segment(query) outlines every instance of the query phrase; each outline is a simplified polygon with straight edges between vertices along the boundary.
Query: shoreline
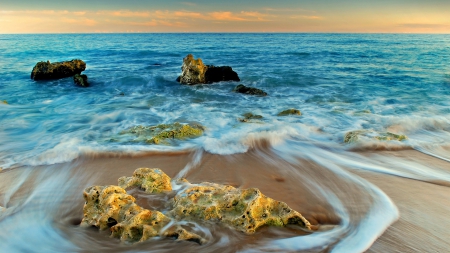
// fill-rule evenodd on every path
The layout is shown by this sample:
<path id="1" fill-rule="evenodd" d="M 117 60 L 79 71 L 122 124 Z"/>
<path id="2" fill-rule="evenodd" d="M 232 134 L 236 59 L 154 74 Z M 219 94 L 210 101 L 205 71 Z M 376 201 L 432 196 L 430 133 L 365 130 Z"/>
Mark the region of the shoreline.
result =
<path id="1" fill-rule="evenodd" d="M 266 195 L 277 200 L 285 202 L 292 208 L 298 211 L 321 231 L 332 228 L 343 221 L 323 195 L 317 192 L 315 186 L 307 181 L 321 179 L 319 186 L 333 191 L 347 209 L 351 222 L 356 224 L 364 220 L 372 202 L 358 186 L 352 185 L 343 186 L 346 180 L 311 161 L 301 160 L 296 164 L 292 164 L 277 157 L 267 146 L 263 145 L 246 153 L 225 156 L 190 150 L 179 152 L 148 152 L 140 154 L 105 154 L 81 157 L 70 163 L 29 168 L 19 168 L 2 171 L 0 175 L 7 182 L 13 182 L 24 172 L 30 173 L 24 183 L 11 196 L 11 203 L 19 204 L 23 196 L 33 193 L 32 178 L 39 178 L 40 172 L 48 170 L 52 173 L 62 173 L 70 167 L 70 182 L 100 185 L 117 184 L 117 179 L 122 176 L 131 176 L 134 170 L 139 167 L 160 168 L 172 178 L 185 169 L 185 176 L 191 183 L 210 182 L 230 185 L 241 188 L 258 188 Z M 399 250 L 403 252 L 434 251 L 438 252 L 449 248 L 450 244 L 443 239 L 450 237 L 450 233 L 444 229 L 450 225 L 450 221 L 442 219 L 450 209 L 450 188 L 442 185 L 374 172 L 349 169 L 348 172 L 364 179 L 375 185 L 388 195 L 400 211 L 400 218 L 390 226 L 374 243 L 366 252 L 386 252 Z M 59 219 L 58 226 L 69 238 L 76 231 L 75 244 L 80 246 L 82 240 L 86 240 L 88 235 L 99 241 L 91 243 L 112 246 L 118 242 L 97 231 L 83 231 L 75 226 L 82 218 L 82 191 L 84 187 L 80 185 L 71 185 L 71 204 L 66 200 L 61 205 L 66 216 Z M 265 241 L 269 238 L 279 238 L 280 233 L 290 237 L 295 234 L 278 229 L 264 228 L 254 236 L 247 237 L 219 228 L 214 228 L 228 235 L 235 244 L 232 251 L 247 249 L 248 245 L 259 245 L 260 241 Z M 445 169 L 447 162 L 413 150 L 360 152 L 365 157 L 375 156 L 394 157 L 409 161 L 420 162 Z M 169 248 L 176 247 L 194 251 L 195 247 L 187 243 L 172 243 L 165 238 L 160 244 Z M 138 203 L 151 208 L 147 199 L 137 191 Z M 12 185 L 0 187 L 1 197 Z M 131 246 L 129 250 L 136 249 L 148 245 L 144 243 L 139 246 Z M 158 244 L 158 240 L 151 243 Z"/>

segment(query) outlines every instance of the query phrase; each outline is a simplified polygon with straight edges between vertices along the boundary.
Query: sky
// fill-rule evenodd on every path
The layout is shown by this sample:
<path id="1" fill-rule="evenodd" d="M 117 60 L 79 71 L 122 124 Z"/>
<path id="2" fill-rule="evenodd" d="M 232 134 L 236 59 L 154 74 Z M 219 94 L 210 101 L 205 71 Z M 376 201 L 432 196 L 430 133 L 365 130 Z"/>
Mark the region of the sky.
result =
<path id="1" fill-rule="evenodd" d="M 134 32 L 326 32 L 349 33 L 445 33 L 450 34 L 450 0 L 224 0 L 218 1 L 206 0 L 60 0 L 0 0 L 0 33 L 111 33 Z"/>

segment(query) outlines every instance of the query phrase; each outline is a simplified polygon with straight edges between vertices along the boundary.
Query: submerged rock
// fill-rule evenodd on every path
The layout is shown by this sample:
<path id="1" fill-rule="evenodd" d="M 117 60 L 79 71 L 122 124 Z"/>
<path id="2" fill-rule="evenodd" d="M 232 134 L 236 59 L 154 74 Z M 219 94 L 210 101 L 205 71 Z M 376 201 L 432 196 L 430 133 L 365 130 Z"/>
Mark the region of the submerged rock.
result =
<path id="1" fill-rule="evenodd" d="M 301 214 L 291 208 L 285 203 L 274 200 L 264 195 L 257 188 L 243 189 L 237 189 L 231 186 L 211 183 L 203 183 L 196 185 L 192 185 L 177 193 L 173 200 L 174 204 L 174 209 L 169 211 L 168 215 L 177 219 L 202 220 L 209 220 L 224 223 L 232 227 L 237 230 L 250 234 L 254 233 L 260 226 L 285 226 L 289 224 L 295 224 L 309 230 L 311 225 Z"/>
<path id="2" fill-rule="evenodd" d="M 267 93 L 259 89 L 251 87 L 244 86 L 243 84 L 239 84 L 233 90 L 233 91 L 240 93 L 252 95 L 265 96 L 267 95 Z"/>
<path id="3" fill-rule="evenodd" d="M 286 110 L 282 111 L 276 115 L 280 116 L 296 115 L 301 115 L 301 114 L 300 110 L 294 109 L 288 109 Z"/>
<path id="4" fill-rule="evenodd" d="M 384 132 L 380 133 L 370 130 L 354 130 L 356 131 L 351 131 L 345 134 L 344 139 L 344 143 L 354 143 L 363 139 L 369 139 L 383 141 L 389 141 L 393 140 L 402 141 L 407 139 L 407 135 L 400 135 L 389 132 Z"/>
<path id="5" fill-rule="evenodd" d="M 86 75 L 82 74 L 81 75 L 79 74 L 75 74 L 73 78 L 74 79 L 74 83 L 79 86 L 86 87 L 90 86 L 89 85 L 88 81 L 88 77 Z"/>
<path id="6" fill-rule="evenodd" d="M 47 80 L 64 78 L 73 76 L 80 73 L 85 70 L 86 66 L 85 62 L 81 60 L 75 59 L 74 60 L 61 62 L 50 63 L 50 61 L 44 62 L 38 62 L 34 67 L 31 73 L 31 79 L 38 80 Z"/>
<path id="7" fill-rule="evenodd" d="M 253 120 L 258 120 L 263 118 L 264 117 L 260 115 L 256 115 L 250 112 L 243 114 L 244 118 L 239 118 L 237 119 L 241 122 L 251 122 Z"/>
<path id="8" fill-rule="evenodd" d="M 186 84 L 191 85 L 217 82 L 224 81 L 238 81 L 240 80 L 236 72 L 233 71 L 231 67 L 227 66 L 216 66 L 210 65 L 206 66 L 200 58 L 194 59 L 193 54 L 189 54 L 183 59 L 183 63 L 181 68 L 182 72 L 180 76 L 176 80 L 182 84 Z"/>
<path id="9" fill-rule="evenodd" d="M 110 229 L 112 237 L 118 238 L 122 241 L 133 242 L 141 242 L 155 236 L 174 237 L 180 240 L 194 241 L 201 244 L 207 241 L 198 235 L 187 231 L 180 226 L 172 223 L 172 219 L 157 211 L 152 211 L 141 207 L 136 204 L 133 196 L 127 194 L 125 190 L 118 186 L 93 186 L 86 189 L 83 194 L 85 200 L 85 204 L 83 208 L 84 214 L 81 224 L 84 227 L 95 226 L 101 230 Z"/>
<path id="10" fill-rule="evenodd" d="M 154 126 L 143 126 L 139 125 L 128 129 L 121 132 L 120 134 L 132 134 L 138 138 L 133 141 L 141 141 L 145 142 L 149 144 L 159 144 L 167 140 L 174 139 L 180 139 L 195 138 L 201 136 L 203 133 L 204 128 L 200 125 L 196 124 L 182 124 L 177 122 L 172 124 L 162 124 Z"/>
<path id="11" fill-rule="evenodd" d="M 134 172 L 132 177 L 122 177 L 118 179 L 119 186 L 125 189 L 133 186 L 137 186 L 143 190 L 148 193 L 158 193 L 166 191 L 172 191 L 171 181 L 170 177 L 166 175 L 163 171 L 157 168 L 137 168 Z"/>

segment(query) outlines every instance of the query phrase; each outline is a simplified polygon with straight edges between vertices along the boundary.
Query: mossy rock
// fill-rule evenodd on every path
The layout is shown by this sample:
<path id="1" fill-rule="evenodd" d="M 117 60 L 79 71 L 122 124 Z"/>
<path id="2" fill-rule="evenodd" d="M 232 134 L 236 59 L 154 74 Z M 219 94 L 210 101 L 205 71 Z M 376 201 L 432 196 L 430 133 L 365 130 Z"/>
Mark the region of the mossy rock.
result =
<path id="1" fill-rule="evenodd" d="M 157 236 L 174 237 L 180 240 L 194 241 L 202 244 L 207 241 L 198 235 L 190 232 L 178 225 L 170 218 L 158 211 L 145 209 L 137 205 L 134 197 L 126 193 L 124 189 L 118 186 L 111 185 L 109 186 L 93 186 L 85 189 L 83 196 L 85 200 L 85 204 L 83 208 L 83 218 L 80 226 L 85 227 L 95 226 L 102 230 L 110 229 L 111 236 L 130 243 L 138 242 L 142 242 Z"/>
<path id="2" fill-rule="evenodd" d="M 253 120 L 259 120 L 263 119 L 263 116 L 254 114 L 250 112 L 242 114 L 243 118 L 239 118 L 237 119 L 241 122 L 251 122 Z"/>
<path id="3" fill-rule="evenodd" d="M 167 215 L 176 219 L 201 220 L 224 223 L 234 228 L 247 234 L 253 234 L 259 228 L 263 226 L 285 226 L 289 224 L 297 225 L 308 230 L 310 229 L 310 223 L 299 213 L 289 207 L 286 203 L 274 200 L 264 195 L 257 188 L 242 189 L 238 189 L 228 185 L 222 185 L 207 182 L 195 185 L 190 185 L 183 190 L 177 193 L 173 200 L 173 210 L 169 211 Z"/>
<path id="4" fill-rule="evenodd" d="M 283 111 L 282 111 L 276 115 L 281 116 L 295 115 L 299 115 L 300 117 L 301 113 L 300 110 L 294 109 L 288 109 Z"/>
<path id="5" fill-rule="evenodd" d="M 122 135 L 129 134 L 133 135 L 137 137 L 134 141 L 143 142 L 149 144 L 164 144 L 168 143 L 168 141 L 176 139 L 177 140 L 181 140 L 198 137 L 202 135 L 204 130 L 204 127 L 198 124 L 182 124 L 177 122 L 172 124 L 162 124 L 154 126 L 145 126 L 139 125 L 125 130 L 120 133 Z"/>
<path id="6" fill-rule="evenodd" d="M 383 132 L 379 133 L 371 130 L 354 130 L 356 131 L 351 131 L 346 133 L 344 137 L 344 143 L 353 143 L 364 140 L 364 139 L 369 140 L 388 141 L 392 141 L 394 140 L 399 141 L 403 141 L 407 139 L 407 135 L 402 135 L 396 134 L 389 132 Z"/>
<path id="7" fill-rule="evenodd" d="M 169 181 L 172 179 L 161 170 L 157 168 L 137 168 L 134 172 L 132 177 L 122 177 L 118 179 L 118 183 L 120 187 L 126 189 L 133 186 L 136 186 L 142 189 L 148 193 L 159 193 L 172 190 L 171 182 Z"/>

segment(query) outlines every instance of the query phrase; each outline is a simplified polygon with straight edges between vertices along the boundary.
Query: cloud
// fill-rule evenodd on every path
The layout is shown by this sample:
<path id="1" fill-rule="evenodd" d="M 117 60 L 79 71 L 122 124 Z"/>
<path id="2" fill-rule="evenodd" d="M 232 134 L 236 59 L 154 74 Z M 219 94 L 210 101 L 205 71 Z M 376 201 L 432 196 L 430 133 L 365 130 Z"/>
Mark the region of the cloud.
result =
<path id="1" fill-rule="evenodd" d="M 320 20 L 324 18 L 320 16 L 311 15 L 313 16 L 303 15 L 298 15 L 294 16 L 290 16 L 291 19 L 303 19 L 316 20 Z"/>
<path id="2" fill-rule="evenodd" d="M 400 27 L 418 29 L 441 29 L 450 28 L 450 24 L 434 24 L 416 23 L 411 23 L 407 24 L 401 24 L 399 25 Z"/>

